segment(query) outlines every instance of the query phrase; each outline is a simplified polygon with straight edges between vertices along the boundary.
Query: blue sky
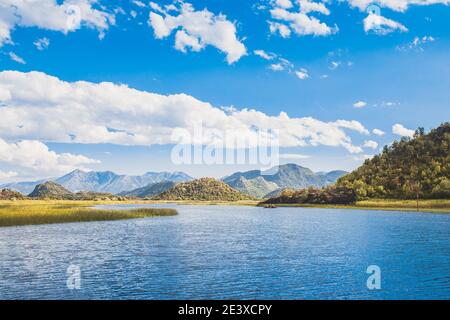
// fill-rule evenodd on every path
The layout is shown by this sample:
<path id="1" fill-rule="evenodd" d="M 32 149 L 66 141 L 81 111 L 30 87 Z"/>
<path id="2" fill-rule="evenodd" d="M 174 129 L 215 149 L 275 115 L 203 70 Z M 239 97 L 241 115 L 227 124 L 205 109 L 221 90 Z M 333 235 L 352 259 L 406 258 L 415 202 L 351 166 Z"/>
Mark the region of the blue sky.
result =
<path id="1" fill-rule="evenodd" d="M 165 137 L 170 135 L 170 128 L 188 125 L 182 118 L 187 109 L 192 118 L 204 118 L 212 126 L 262 126 L 273 121 L 286 137 L 281 143 L 282 162 L 295 162 L 317 171 L 339 169 L 352 170 L 385 145 L 421 126 L 428 130 L 449 119 L 450 83 L 450 38 L 448 18 L 450 9 L 446 0 L 416 4 L 412 1 L 374 1 L 379 11 L 368 13 L 366 0 L 340 1 L 239 1 L 221 0 L 174 2 L 170 1 L 90 1 L 86 0 L 29 2 L 18 6 L 15 0 L 0 0 L 0 119 L 0 182 L 53 176 L 75 168 L 116 171 L 120 173 L 139 174 L 149 171 L 185 171 L 194 176 L 222 176 L 234 171 L 254 168 L 258 165 L 175 165 L 169 157 L 173 146 Z M 170 97 L 156 106 L 150 102 L 141 108 L 128 105 L 142 92 Z M 97 134 L 102 126 L 117 132 L 133 132 L 135 139 Z M 253 114 L 217 115 L 219 109 L 254 110 Z M 133 124 L 148 118 L 153 131 L 142 126 L 135 133 Z M 109 90 L 114 90 L 117 100 L 109 101 L 110 113 L 104 110 Z M 270 28 L 280 24 L 290 31 L 289 37 Z M 294 144 L 296 125 L 305 143 Z M 120 84 L 136 89 L 119 95 Z M 334 124 L 339 120 L 353 121 L 351 127 Z M 206 102 L 212 109 L 206 112 L 196 105 Z M 91 89 L 76 85 L 77 80 L 90 83 Z M 175 94 L 184 94 L 187 98 L 171 101 Z M 76 123 L 85 125 L 84 131 L 69 126 Z M 102 82 L 114 82 L 113 88 L 103 88 Z M 280 112 L 287 113 L 289 121 L 281 121 Z M 305 118 L 317 120 L 313 125 L 305 125 Z M 55 88 L 44 83 L 56 79 Z M 64 92 L 65 84 L 73 87 L 71 92 Z M 202 11 L 208 14 L 210 20 L 197 14 Z M 374 128 L 383 131 L 383 135 L 373 134 Z M 319 130 L 311 134 L 303 130 Z M 40 9 L 47 14 L 38 15 Z M 54 95 L 62 99 L 55 102 Z M 37 77 L 32 71 L 41 72 Z"/>

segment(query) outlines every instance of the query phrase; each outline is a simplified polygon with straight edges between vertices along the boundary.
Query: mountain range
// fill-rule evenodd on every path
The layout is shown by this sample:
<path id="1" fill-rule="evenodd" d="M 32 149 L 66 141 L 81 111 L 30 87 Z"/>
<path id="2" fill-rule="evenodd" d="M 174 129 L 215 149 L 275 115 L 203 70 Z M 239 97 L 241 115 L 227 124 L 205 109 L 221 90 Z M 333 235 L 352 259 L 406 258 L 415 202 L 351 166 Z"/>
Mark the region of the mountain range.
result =
<path id="1" fill-rule="evenodd" d="M 335 183 L 341 177 L 348 173 L 343 171 L 320 172 L 316 173 L 309 169 L 295 164 L 284 164 L 265 171 L 255 170 L 244 172 L 238 172 L 224 178 L 221 180 L 224 182 L 243 193 L 259 198 L 267 197 L 270 194 L 276 193 L 286 188 L 299 189 L 310 187 L 323 187 Z"/>
<path id="2" fill-rule="evenodd" d="M 30 194 L 37 185 L 50 181 L 57 183 L 71 192 L 89 191 L 93 192 L 117 194 L 124 196 L 141 197 L 139 198 L 153 197 L 173 187 L 178 183 L 191 181 L 195 179 L 183 172 L 148 172 L 141 176 L 119 175 L 110 171 L 103 172 L 75 170 L 68 174 L 58 178 L 31 182 L 21 182 L 5 184 L 0 187 L 18 191 L 24 194 Z M 286 188 L 299 189 L 311 186 L 322 187 L 333 183 L 347 172 L 343 171 L 336 171 L 315 173 L 310 169 L 294 164 L 286 164 L 278 166 L 266 171 L 256 170 L 235 173 L 221 179 L 224 183 L 246 195 L 257 198 L 263 198 Z"/>
<path id="3" fill-rule="evenodd" d="M 119 175 L 113 172 L 108 171 L 102 172 L 94 172 L 96 171 L 87 172 L 80 170 L 75 170 L 68 174 L 58 178 L 31 182 L 23 182 L 11 183 L 0 186 L 0 188 L 5 188 L 18 191 L 24 194 L 28 194 L 32 192 L 36 186 L 47 181 L 53 181 L 72 192 L 88 191 L 117 194 L 121 192 L 144 187 L 150 184 L 158 183 L 163 181 L 182 182 L 193 180 L 193 178 L 182 172 L 149 172 L 139 176 Z"/>

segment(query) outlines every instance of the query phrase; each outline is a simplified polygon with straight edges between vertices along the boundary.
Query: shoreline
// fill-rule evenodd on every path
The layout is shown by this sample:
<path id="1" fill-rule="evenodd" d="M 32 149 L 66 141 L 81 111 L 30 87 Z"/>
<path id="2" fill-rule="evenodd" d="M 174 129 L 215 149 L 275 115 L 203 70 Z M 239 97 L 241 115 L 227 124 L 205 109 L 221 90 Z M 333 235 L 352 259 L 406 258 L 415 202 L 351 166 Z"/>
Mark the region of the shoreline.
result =
<path id="1" fill-rule="evenodd" d="M 265 207 L 260 201 L 248 200 L 232 202 L 226 201 L 197 201 L 193 200 L 171 201 L 149 200 L 103 201 L 49 200 L 0 200 L 0 227 L 61 223 L 117 220 L 163 216 L 172 216 L 177 214 L 176 209 L 164 208 L 142 208 L 118 210 L 114 209 L 99 209 L 94 207 L 100 205 L 113 205 L 152 204 L 159 205 L 164 204 L 214 206 L 254 206 Z M 275 204 L 275 207 L 325 208 L 330 209 L 364 210 L 385 211 L 397 211 L 450 214 L 450 200 L 445 199 L 435 200 L 423 200 L 419 202 L 419 211 L 416 210 L 416 202 L 412 200 L 387 200 L 376 199 L 359 201 L 351 205 L 307 204 Z"/>

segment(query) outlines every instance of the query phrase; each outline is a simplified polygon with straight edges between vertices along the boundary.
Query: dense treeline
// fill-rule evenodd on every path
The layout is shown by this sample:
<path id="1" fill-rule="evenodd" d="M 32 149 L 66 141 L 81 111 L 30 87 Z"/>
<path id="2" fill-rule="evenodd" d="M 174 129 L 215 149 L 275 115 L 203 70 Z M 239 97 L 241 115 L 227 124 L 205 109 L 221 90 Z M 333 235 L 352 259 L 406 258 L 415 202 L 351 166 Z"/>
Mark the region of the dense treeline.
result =
<path id="1" fill-rule="evenodd" d="M 264 201 L 263 204 L 349 204 L 353 203 L 357 200 L 355 191 L 346 187 L 329 186 L 320 189 L 312 187 L 305 189 L 296 190 L 288 189 L 283 190 L 279 196 Z"/>
<path id="2" fill-rule="evenodd" d="M 399 141 L 395 141 L 391 146 L 384 147 L 382 153 L 368 160 L 360 167 L 351 173 L 339 179 L 336 186 L 340 188 L 348 188 L 354 190 L 358 199 L 377 198 L 415 199 L 424 198 L 450 198 L 450 124 L 446 122 L 426 135 L 423 128 L 417 129 L 413 138 L 403 138 Z"/>

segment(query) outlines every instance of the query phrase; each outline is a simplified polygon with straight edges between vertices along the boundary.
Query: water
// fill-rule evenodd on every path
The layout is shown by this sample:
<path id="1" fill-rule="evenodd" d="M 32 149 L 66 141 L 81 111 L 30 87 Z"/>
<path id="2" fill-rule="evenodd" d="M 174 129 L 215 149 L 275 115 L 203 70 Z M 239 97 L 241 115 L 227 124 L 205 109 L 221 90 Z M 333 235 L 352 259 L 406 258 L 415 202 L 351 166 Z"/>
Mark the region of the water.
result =
<path id="1" fill-rule="evenodd" d="M 450 215 L 440 214 L 324 209 L 285 208 L 269 209 L 250 207 L 213 206 L 176 206 L 179 212 L 178 216 L 134 220 L 0 228 L 0 299 L 265 299 L 450 299 Z M 366 270 L 369 265 L 378 265 L 381 270 L 381 290 L 368 290 L 366 283 L 368 276 Z M 77 265 L 81 271 L 81 286 L 79 290 L 70 290 L 67 286 L 69 265 Z"/>

